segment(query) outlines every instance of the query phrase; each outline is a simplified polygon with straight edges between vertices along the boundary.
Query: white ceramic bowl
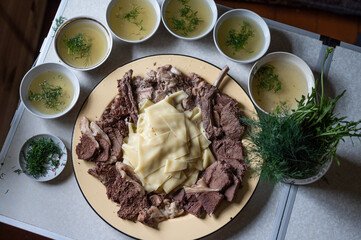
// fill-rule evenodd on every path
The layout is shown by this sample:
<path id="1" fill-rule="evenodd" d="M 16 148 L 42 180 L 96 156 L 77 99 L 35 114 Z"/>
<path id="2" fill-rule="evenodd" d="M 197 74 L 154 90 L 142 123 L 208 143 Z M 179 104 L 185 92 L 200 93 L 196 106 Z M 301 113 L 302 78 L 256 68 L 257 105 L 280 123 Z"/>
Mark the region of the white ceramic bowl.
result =
<path id="1" fill-rule="evenodd" d="M 53 63 L 46 63 L 37 66 L 29 70 L 25 75 L 22 80 L 20 87 L 20 97 L 26 109 L 35 115 L 41 118 L 47 119 L 51 119 L 59 117 L 69 112 L 76 103 L 78 99 L 80 92 L 80 87 L 78 79 L 74 73 L 69 69 L 61 64 Z M 30 84 L 36 77 L 43 73 L 48 71 L 53 71 L 58 72 L 66 76 L 70 81 L 73 87 L 73 98 L 68 107 L 63 110 L 62 112 L 54 114 L 45 114 L 35 109 L 30 102 L 28 97 Z"/>
<path id="2" fill-rule="evenodd" d="M 54 47 L 57 54 L 57 55 L 62 62 L 69 67 L 75 70 L 86 71 L 91 70 L 96 68 L 105 62 L 109 56 L 112 49 L 113 41 L 111 33 L 104 25 L 97 20 L 86 16 L 81 16 L 79 17 L 73 18 L 65 21 L 58 29 L 55 35 L 54 42 Z M 58 48 L 58 42 L 61 41 L 60 37 L 67 28 L 74 24 L 78 24 L 80 23 L 88 23 L 93 25 L 93 27 L 98 28 L 106 38 L 107 43 L 107 47 L 106 52 L 103 58 L 96 63 L 87 67 L 79 67 L 72 65 L 66 61 L 60 53 L 60 52 Z"/>
<path id="3" fill-rule="evenodd" d="M 274 52 L 268 54 L 255 63 L 252 68 L 249 74 L 248 79 L 248 89 L 251 99 L 257 108 L 265 113 L 269 113 L 268 112 L 261 108 L 258 104 L 254 97 L 254 95 L 252 89 L 252 85 L 254 76 L 260 67 L 261 67 L 268 63 L 276 60 L 291 63 L 299 68 L 300 70 L 304 75 L 305 79 L 307 82 L 307 86 L 308 94 L 312 94 L 312 90 L 315 86 L 315 81 L 314 76 L 310 68 L 302 59 L 295 55 L 291 53 L 285 52 Z"/>
<path id="4" fill-rule="evenodd" d="M 116 4 L 121 0 L 112 0 L 109 4 L 107 8 L 106 14 L 106 18 L 107 24 L 109 28 L 115 37 L 120 40 L 125 42 L 132 43 L 138 43 L 143 42 L 147 40 L 153 36 L 157 30 L 159 26 L 161 18 L 160 7 L 157 1 L 158 0 L 145 0 L 147 1 L 151 4 L 155 12 L 156 16 L 156 20 L 155 25 L 152 31 L 145 37 L 139 40 L 130 40 L 122 37 L 117 34 L 112 27 L 110 20 L 111 11 L 115 4 Z"/>
<path id="5" fill-rule="evenodd" d="M 168 28 L 167 22 L 165 18 L 165 13 L 168 5 L 170 1 L 174 1 L 172 0 L 164 0 L 161 11 L 162 13 L 162 21 L 167 30 L 173 35 L 178 38 L 185 40 L 197 40 L 204 37 L 205 36 L 213 29 L 216 23 L 218 15 L 218 12 L 217 7 L 214 1 L 215 0 L 204 0 L 211 10 L 212 17 L 211 22 L 207 29 L 200 34 L 200 35 L 192 37 L 188 37 L 182 36 L 176 33 L 169 27 Z M 196 1 L 201 1 L 199 0 L 193 0 Z"/>
<path id="6" fill-rule="evenodd" d="M 23 145 L 20 151 L 19 156 L 19 164 L 21 169 L 23 173 L 32 179 L 36 181 L 43 182 L 51 180 L 58 176 L 61 173 L 65 167 L 67 160 L 67 150 L 65 145 L 58 137 L 48 134 L 40 134 L 35 136 L 34 136 L 27 140 Z M 28 152 L 29 145 L 32 140 L 40 139 L 41 138 L 50 139 L 57 145 L 58 145 L 62 152 L 62 154 L 59 159 L 59 164 L 57 168 L 51 166 L 50 165 L 48 170 L 44 176 L 40 176 L 36 178 L 28 173 L 26 169 L 26 161 L 25 157 L 27 150 Z"/>
<path id="7" fill-rule="evenodd" d="M 218 20 L 213 31 L 214 42 L 219 52 L 227 58 L 233 61 L 241 63 L 250 63 L 255 61 L 264 55 L 268 49 L 270 44 L 271 39 L 270 32 L 268 26 L 264 20 L 260 16 L 253 12 L 249 10 L 243 9 L 233 9 L 223 14 Z M 247 59 L 242 60 L 233 58 L 225 53 L 219 45 L 218 32 L 223 22 L 234 17 L 240 17 L 246 20 L 248 19 L 255 23 L 259 27 L 264 38 L 263 44 L 261 48 L 258 53 L 254 55 Z"/>

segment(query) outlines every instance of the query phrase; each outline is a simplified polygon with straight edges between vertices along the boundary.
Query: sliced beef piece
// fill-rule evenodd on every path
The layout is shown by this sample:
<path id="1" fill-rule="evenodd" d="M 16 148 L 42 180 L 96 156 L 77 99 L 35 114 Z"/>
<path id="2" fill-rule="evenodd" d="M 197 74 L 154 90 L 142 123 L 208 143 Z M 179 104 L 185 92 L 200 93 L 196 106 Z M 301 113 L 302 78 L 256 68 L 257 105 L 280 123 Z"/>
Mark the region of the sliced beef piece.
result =
<path id="1" fill-rule="evenodd" d="M 237 190 L 240 188 L 241 184 L 241 180 L 237 179 L 239 178 L 235 176 L 233 176 L 233 184 L 227 188 L 225 192 L 224 191 L 224 195 L 229 202 L 233 201 L 235 197 Z"/>
<path id="2" fill-rule="evenodd" d="M 231 103 L 228 103 L 227 105 L 223 107 L 220 113 L 220 124 L 226 136 L 227 137 L 233 140 L 240 140 L 242 135 L 244 132 L 244 126 L 241 125 L 240 120 L 240 116 L 238 112 L 239 107 Z"/>
<path id="3" fill-rule="evenodd" d="M 233 159 L 243 160 L 243 149 L 242 142 L 237 140 L 234 140 L 227 138 L 219 140 L 217 139 L 212 142 L 212 149 L 214 154 L 217 159 L 217 160 L 230 158 Z"/>
<path id="4" fill-rule="evenodd" d="M 189 77 L 190 79 L 190 83 L 191 81 L 193 86 L 192 91 L 192 95 L 197 96 L 197 102 L 199 103 L 200 100 L 205 96 L 211 94 L 209 95 L 213 95 L 213 94 L 216 89 L 215 87 L 205 81 L 201 77 L 194 73 L 191 73 Z"/>
<path id="5" fill-rule="evenodd" d="M 207 137 L 209 140 L 213 140 L 218 138 L 222 136 L 223 132 L 221 128 L 217 127 L 215 124 L 213 113 L 213 109 L 212 98 L 215 90 L 211 90 L 213 91 L 208 92 L 199 102 L 201 110 L 203 125 L 205 129 Z"/>
<path id="6" fill-rule="evenodd" d="M 149 196 L 149 200 L 151 204 L 152 205 L 156 207 L 158 207 L 162 204 L 165 197 L 164 194 L 153 194 Z"/>
<path id="7" fill-rule="evenodd" d="M 158 227 L 158 223 L 167 219 L 174 218 L 183 214 L 184 210 L 178 207 L 180 206 L 175 202 L 164 201 L 163 205 L 158 207 L 152 206 L 148 209 L 141 210 L 138 216 L 137 220 L 151 227 L 156 228 Z"/>
<path id="8" fill-rule="evenodd" d="M 152 100 L 152 97 L 154 90 L 152 86 L 152 80 L 151 78 L 147 78 L 143 79 L 142 77 L 138 76 L 131 82 L 132 86 L 133 92 L 135 95 L 136 100 L 138 104 L 139 104 L 145 100 L 147 99 Z"/>
<path id="9" fill-rule="evenodd" d="M 123 219 L 131 220 L 135 221 L 137 218 L 140 211 L 145 209 L 149 207 L 149 205 L 145 197 L 140 195 L 132 187 L 132 186 L 131 182 L 125 181 L 123 181 L 123 183 L 118 185 L 122 192 L 121 196 L 122 196 L 119 200 L 119 204 L 120 208 L 118 212 L 117 212 L 119 217 Z"/>
<path id="10" fill-rule="evenodd" d="M 118 121 L 114 124 L 114 128 L 118 129 L 120 133 L 123 138 L 127 137 L 129 133 L 128 131 L 129 131 L 128 127 L 125 121 L 124 120 L 120 120 Z"/>
<path id="11" fill-rule="evenodd" d="M 221 159 L 221 161 L 225 161 L 226 162 L 232 167 L 232 171 L 235 176 L 240 180 L 242 181 L 243 179 L 243 177 L 247 169 L 247 168 L 246 164 L 242 161 L 240 161 L 236 159 L 227 158 L 225 159 Z"/>
<path id="12" fill-rule="evenodd" d="M 233 183 L 233 175 L 231 171 L 231 166 L 224 162 L 216 161 L 205 170 L 203 175 L 202 177 L 205 182 L 209 187 L 213 189 L 217 189 L 221 192 L 224 190 Z"/>
<path id="13" fill-rule="evenodd" d="M 115 180 L 118 173 L 116 169 L 114 164 L 110 164 L 101 162 L 97 162 L 94 168 L 89 169 L 88 172 L 88 173 L 97 178 L 106 186 L 112 185 Z"/>
<path id="14" fill-rule="evenodd" d="M 198 201 L 200 202 L 207 214 L 212 214 L 223 200 L 223 195 L 218 192 L 203 192 L 205 193 L 200 193 L 197 197 Z"/>
<path id="15" fill-rule="evenodd" d="M 115 128 L 111 128 L 107 130 L 108 134 L 109 137 L 111 142 L 111 146 L 110 155 L 114 157 L 118 160 L 121 160 L 122 156 L 122 151 L 123 137 L 119 129 Z"/>
<path id="16" fill-rule="evenodd" d="M 187 203 L 183 206 L 186 211 L 199 218 L 204 218 L 205 214 L 204 208 L 203 207 L 201 203 L 194 194 L 191 194 L 187 195 Z"/>
<path id="17" fill-rule="evenodd" d="M 105 139 L 101 138 L 99 138 L 98 141 L 100 146 L 99 151 L 95 158 L 94 157 L 93 161 L 98 162 L 105 162 L 109 160 L 110 154 L 109 156 L 110 149 L 110 145 Z"/>
<path id="18" fill-rule="evenodd" d="M 156 207 L 154 206 L 152 206 L 148 209 L 144 209 L 140 211 L 138 216 L 136 220 L 150 227 L 157 229 L 158 227 L 158 223 L 164 220 L 165 217 L 164 216 L 160 210 Z"/>
<path id="19" fill-rule="evenodd" d="M 88 119 L 86 117 L 82 117 L 80 121 L 80 125 L 79 125 L 82 135 L 80 139 L 80 143 L 76 146 L 76 152 L 78 156 L 79 159 L 88 160 L 92 160 L 92 159 L 97 153 L 100 146 L 93 135 L 93 133 L 89 127 L 90 124 Z"/>
<path id="20" fill-rule="evenodd" d="M 108 136 L 95 122 L 91 122 L 90 124 L 90 128 L 92 132 L 93 136 L 95 136 L 96 139 L 103 139 L 110 144 L 111 144 L 110 140 Z"/>
<path id="21" fill-rule="evenodd" d="M 99 148 L 99 144 L 98 143 L 91 135 L 87 134 L 82 134 L 80 141 L 76 147 L 76 153 L 79 159 L 87 160 L 91 160 L 96 154 Z"/>
<path id="22" fill-rule="evenodd" d="M 137 121 L 138 109 L 137 103 L 133 94 L 132 88 L 131 85 L 133 71 L 129 70 L 119 81 L 118 79 L 118 90 L 120 94 L 119 99 L 120 97 L 120 102 L 124 104 L 121 105 L 127 110 L 129 115 L 134 123 L 138 122 Z"/>
<path id="23" fill-rule="evenodd" d="M 176 201 L 182 205 L 184 205 L 186 202 L 186 194 L 184 189 L 182 188 L 170 195 L 171 199 L 174 199 L 172 200 Z"/>
<path id="24" fill-rule="evenodd" d="M 107 186 L 107 194 L 110 199 L 115 202 L 119 204 L 120 208 L 118 212 L 118 216 L 124 219 L 131 220 L 136 220 L 138 215 L 140 211 L 144 209 L 149 208 L 149 204 L 146 197 L 145 191 L 140 182 L 136 177 L 134 173 L 131 168 L 120 162 L 117 162 L 115 166 L 117 173 L 118 173 L 115 181 L 111 184 Z"/>

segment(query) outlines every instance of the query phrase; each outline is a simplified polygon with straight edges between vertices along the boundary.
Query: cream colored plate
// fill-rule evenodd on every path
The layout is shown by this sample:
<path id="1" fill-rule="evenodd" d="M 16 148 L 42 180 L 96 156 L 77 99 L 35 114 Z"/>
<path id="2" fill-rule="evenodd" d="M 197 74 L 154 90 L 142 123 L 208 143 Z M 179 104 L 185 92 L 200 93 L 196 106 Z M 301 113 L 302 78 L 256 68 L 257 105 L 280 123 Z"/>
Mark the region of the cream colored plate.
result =
<path id="1" fill-rule="evenodd" d="M 179 239 L 193 239 L 205 236 L 217 230 L 226 224 L 238 214 L 249 200 L 255 189 L 259 179 L 248 174 L 244 177 L 243 187 L 239 192 L 235 203 L 229 204 L 225 202 L 212 217 L 208 216 L 204 219 L 199 219 L 190 214 L 177 218 L 165 221 L 159 224 L 159 231 L 139 223 L 123 220 L 116 215 L 119 208 L 117 204 L 108 199 L 106 194 L 106 190 L 100 181 L 87 173 L 88 169 L 93 167 L 93 163 L 88 162 L 78 159 L 75 150 L 75 146 L 79 143 L 80 135 L 79 124 L 81 117 L 85 116 L 92 120 L 96 120 L 100 117 L 106 106 L 110 103 L 117 93 L 117 79 L 121 78 L 129 69 L 134 69 L 134 76 L 139 75 L 144 76 L 148 70 L 156 68 L 163 65 L 170 64 L 176 67 L 184 73 L 194 72 L 201 76 L 208 82 L 212 84 L 215 78 L 219 75 L 220 69 L 204 61 L 185 56 L 175 55 L 159 55 L 142 58 L 127 64 L 117 69 L 100 82 L 99 84 L 92 92 L 79 113 L 74 129 L 72 147 L 72 155 L 74 171 L 79 186 L 84 196 L 90 205 L 99 216 L 109 224 L 120 231 L 135 238 L 146 239 L 170 239 L 174 240 Z M 227 77 L 223 82 L 221 86 L 222 91 L 240 102 L 244 113 L 248 117 L 252 116 L 256 111 L 250 99 L 241 87 L 231 78 Z"/>

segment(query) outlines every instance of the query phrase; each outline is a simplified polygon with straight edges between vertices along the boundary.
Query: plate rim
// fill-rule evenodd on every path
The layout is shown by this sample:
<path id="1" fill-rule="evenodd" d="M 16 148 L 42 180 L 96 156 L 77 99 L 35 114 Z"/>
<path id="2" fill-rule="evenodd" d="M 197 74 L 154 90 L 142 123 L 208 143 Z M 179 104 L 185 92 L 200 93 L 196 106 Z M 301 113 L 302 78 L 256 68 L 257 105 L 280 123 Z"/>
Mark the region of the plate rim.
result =
<path id="1" fill-rule="evenodd" d="M 184 54 L 170 53 L 163 53 L 157 54 L 148 55 L 133 59 L 122 64 L 116 67 L 111 71 L 96 84 L 90 91 L 88 95 L 84 100 L 76 116 L 75 123 L 78 118 L 80 113 L 89 98 L 90 95 L 99 84 L 114 71 L 119 68 L 136 61 L 147 58 L 159 56 L 178 56 L 192 58 L 201 61 L 210 65 L 220 70 L 223 70 L 216 65 L 203 59 L 196 57 Z M 75 177 L 76 182 L 80 191 L 87 203 L 91 208 L 106 224 L 110 226 L 117 231 L 129 237 L 134 239 L 141 240 L 141 239 L 128 234 L 120 230 L 114 226 L 102 217 L 93 207 L 89 202 L 84 193 L 79 183 L 74 166 L 75 162 L 72 157 L 72 162 L 71 166 Z M 258 179 L 257 183 L 251 195 L 246 203 L 240 211 L 232 218 L 225 224 L 219 228 L 205 235 L 194 239 L 201 239 L 209 236 L 219 231 L 225 227 L 230 223 L 234 221 L 235 218 L 241 213 L 242 209 L 246 207 L 252 198 L 259 185 L 260 179 Z M 233 79 L 236 84 L 242 89 L 249 99 L 251 99 L 249 95 L 241 85 L 238 81 L 237 81 L 228 73 L 226 74 Z M 71 143 L 71 150 L 73 150 L 73 142 L 74 138 L 75 122 L 72 128 Z M 257 109 L 252 101 L 250 101 L 256 112 L 257 114 Z"/>

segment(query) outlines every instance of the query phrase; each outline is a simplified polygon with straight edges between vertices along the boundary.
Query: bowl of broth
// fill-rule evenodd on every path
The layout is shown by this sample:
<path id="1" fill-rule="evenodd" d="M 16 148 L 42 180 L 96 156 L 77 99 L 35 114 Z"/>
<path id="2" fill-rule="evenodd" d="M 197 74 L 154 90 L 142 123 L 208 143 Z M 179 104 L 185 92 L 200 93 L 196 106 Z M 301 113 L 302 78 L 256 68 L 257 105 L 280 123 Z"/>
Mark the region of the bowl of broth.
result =
<path id="1" fill-rule="evenodd" d="M 248 80 L 248 88 L 252 101 L 257 107 L 257 108 L 266 113 L 282 113 L 282 111 L 288 111 L 297 108 L 298 102 L 302 97 L 312 93 L 312 90 L 315 86 L 314 76 L 310 68 L 302 59 L 295 55 L 287 52 L 275 52 L 268 54 L 255 63 L 250 72 Z"/>
<path id="2" fill-rule="evenodd" d="M 162 20 L 166 28 L 170 33 L 178 38 L 186 40 L 196 40 L 201 38 L 208 34 L 213 28 L 217 20 L 218 13 L 216 5 L 213 0 L 165 0 L 162 5 Z"/>
<path id="3" fill-rule="evenodd" d="M 264 20 L 260 16 L 253 12 L 245 9 L 235 9 L 227 12 L 220 17 L 217 22 L 213 32 L 213 36 L 215 44 L 220 53 L 231 60 L 242 63 L 247 63 L 254 62 L 265 54 L 270 44 L 270 32 L 268 27 Z"/>
<path id="4" fill-rule="evenodd" d="M 159 26 L 160 22 L 160 8 L 158 2 L 155 0 L 112 0 L 108 6 L 106 15 L 107 23 L 113 34 L 119 39 L 123 41 L 133 43 L 137 43 L 145 41 L 154 35 Z"/>
<path id="5" fill-rule="evenodd" d="M 20 97 L 26 109 L 38 117 L 46 119 L 53 119 L 62 116 L 71 110 L 77 102 L 80 91 L 80 87 L 78 79 L 72 71 L 63 65 L 55 63 L 46 63 L 37 66 L 29 70 L 23 78 L 20 87 Z"/>
<path id="6" fill-rule="evenodd" d="M 110 31 L 102 24 L 97 20 L 87 17 L 76 17 L 68 20 L 61 25 L 57 31 L 55 37 L 55 41 L 54 41 L 56 53 L 63 63 L 76 70 L 80 70 L 84 71 L 93 69 L 101 65 L 108 57 L 112 48 L 112 37 Z"/>

